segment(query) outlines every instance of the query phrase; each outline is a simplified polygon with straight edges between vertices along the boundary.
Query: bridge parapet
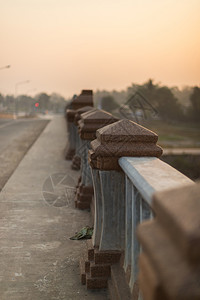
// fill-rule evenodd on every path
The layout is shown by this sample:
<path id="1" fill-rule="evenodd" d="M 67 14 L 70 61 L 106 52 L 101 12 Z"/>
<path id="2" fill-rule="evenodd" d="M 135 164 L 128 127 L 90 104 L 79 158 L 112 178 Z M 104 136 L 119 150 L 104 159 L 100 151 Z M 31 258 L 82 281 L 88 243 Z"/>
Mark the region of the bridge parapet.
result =
<path id="1" fill-rule="evenodd" d="M 111 298 L 117 300 L 142 299 L 147 300 L 160 299 L 199 299 L 198 279 L 199 274 L 199 254 L 195 249 L 199 248 L 200 241 L 196 238 L 198 246 L 194 245 L 192 231 L 189 240 L 184 232 L 188 230 L 183 223 L 175 220 L 187 219 L 192 221 L 192 212 L 195 208 L 195 202 L 187 208 L 186 202 L 181 203 L 181 197 L 179 197 L 179 206 L 172 191 L 178 188 L 180 195 L 192 195 L 192 189 L 196 189 L 196 184 L 181 173 L 159 159 L 163 151 L 157 144 L 158 136 L 151 131 L 129 120 L 115 120 L 106 125 L 100 122 L 102 112 L 94 110 L 89 112 L 82 113 L 78 122 L 79 144 L 82 148 L 82 183 L 94 188 L 94 208 L 95 212 L 93 237 L 91 242 L 87 243 L 87 256 L 83 256 L 81 260 L 81 273 L 82 283 L 87 285 L 88 289 L 102 288 L 109 287 Z M 172 252 L 176 258 L 180 256 L 185 258 L 181 261 L 188 266 L 187 276 L 182 275 L 180 280 L 173 280 L 173 276 L 178 277 L 179 269 L 183 270 L 176 260 L 169 257 Z M 167 246 L 179 249 L 177 253 L 168 251 Z M 169 292 L 166 278 L 170 278 L 170 273 L 171 277 L 170 283 L 172 288 Z M 196 231 L 200 226 L 198 221 L 195 226 L 189 228 Z M 184 283 L 189 288 L 190 292 L 184 294 Z M 199 205 L 194 215 L 196 220 L 199 212 Z M 166 273 L 167 262 L 172 266 Z M 187 209 L 182 210 L 180 205 L 184 205 Z M 194 267 L 194 260 L 198 265 L 198 267 Z M 190 215 L 186 211 L 191 208 Z M 178 230 L 178 223 L 182 224 Z M 170 205 L 165 207 L 165 202 Z M 101 124 L 98 129 L 97 123 Z M 194 286 L 194 293 L 191 292 Z M 192 298 L 187 298 L 189 294 Z"/>

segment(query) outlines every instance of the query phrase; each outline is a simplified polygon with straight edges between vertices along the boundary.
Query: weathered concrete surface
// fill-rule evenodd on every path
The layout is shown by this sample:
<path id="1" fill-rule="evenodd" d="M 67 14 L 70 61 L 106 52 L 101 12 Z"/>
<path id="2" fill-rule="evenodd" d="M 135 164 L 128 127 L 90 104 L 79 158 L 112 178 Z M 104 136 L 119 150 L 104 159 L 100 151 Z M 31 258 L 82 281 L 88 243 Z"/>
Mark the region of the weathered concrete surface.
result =
<path id="1" fill-rule="evenodd" d="M 121 167 L 134 185 L 148 204 L 151 206 L 152 200 L 152 195 L 156 192 L 173 189 L 179 187 L 183 187 L 186 185 L 192 185 L 195 183 L 184 175 L 159 159 L 155 157 L 123 157 L 119 159 L 119 163 Z"/>
<path id="2" fill-rule="evenodd" d="M 23 159 L 3 189 L 0 194 L 0 236 L 1 240 L 0 247 L 0 300 L 18 300 L 85 299 L 92 300 L 108 299 L 105 292 L 97 292 L 87 291 L 85 287 L 81 285 L 80 280 L 78 263 L 85 241 L 72 241 L 68 239 L 78 230 L 86 225 L 90 225 L 89 214 L 87 211 L 80 211 L 75 209 L 72 197 L 67 202 L 63 201 L 63 189 L 68 189 L 71 193 L 73 186 L 73 181 L 76 185 L 79 173 L 70 169 L 71 162 L 64 160 L 64 150 L 66 143 L 66 130 L 64 118 L 57 117 L 49 123 L 39 138 Z M 65 180 L 63 186 L 58 184 L 59 178 L 62 179 L 62 175 Z M 55 179 L 54 186 L 49 183 L 51 178 Z"/>

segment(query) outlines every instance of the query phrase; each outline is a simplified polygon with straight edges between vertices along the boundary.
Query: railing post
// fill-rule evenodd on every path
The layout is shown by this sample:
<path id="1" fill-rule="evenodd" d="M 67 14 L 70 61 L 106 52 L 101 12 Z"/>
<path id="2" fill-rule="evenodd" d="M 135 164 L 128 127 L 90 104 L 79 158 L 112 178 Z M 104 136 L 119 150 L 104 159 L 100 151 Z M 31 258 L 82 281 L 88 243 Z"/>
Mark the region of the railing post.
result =
<path id="1" fill-rule="evenodd" d="M 158 300 L 162 299 L 191 300 L 200 299 L 200 184 L 195 184 L 171 190 L 156 193 L 153 198 L 152 206 L 156 216 L 154 220 L 143 222 L 138 228 L 137 234 L 143 250 L 140 256 L 139 265 L 139 282 L 142 293 L 143 300 Z"/>
<path id="2" fill-rule="evenodd" d="M 128 231 L 125 216 L 126 209 L 125 194 L 125 175 L 122 171 L 118 163 L 119 158 L 123 156 L 155 156 L 159 157 L 162 153 L 162 149 L 156 145 L 157 139 L 157 135 L 129 120 L 122 120 L 97 130 L 96 137 L 98 138 L 91 142 L 91 149 L 89 152 L 89 160 L 92 171 L 95 193 L 95 221 L 93 242 L 94 248 L 94 262 L 96 265 L 101 264 L 102 271 L 105 265 L 114 263 L 118 261 L 121 253 L 125 251 L 125 236 L 127 233 L 130 237 L 130 227 Z M 86 283 L 92 281 L 88 274 L 88 281 L 86 273 Z M 101 277 L 95 281 L 101 283 Z M 127 218 L 129 218 L 127 212 Z"/>
<path id="3" fill-rule="evenodd" d="M 90 106 L 85 106 L 76 110 L 75 111 L 74 119 L 75 131 L 75 154 L 72 159 L 72 163 L 71 168 L 75 170 L 80 170 L 81 160 L 80 153 L 79 155 L 79 150 L 81 146 L 81 143 L 78 131 L 78 121 L 80 120 L 81 116 L 81 114 L 94 110 L 94 107 Z"/>
<path id="4" fill-rule="evenodd" d="M 101 198 L 98 193 L 97 197 L 102 202 L 102 206 L 104 210 L 102 216 L 98 211 L 99 219 L 108 222 L 113 222 L 112 210 L 107 208 L 108 203 L 111 203 L 111 207 L 121 192 L 117 190 L 119 189 L 123 190 L 122 195 L 118 198 L 126 196 L 125 195 L 124 174 L 118 164 L 118 159 L 123 156 L 160 156 L 162 152 L 161 148 L 156 145 L 157 135 L 150 131 L 128 120 L 122 120 L 105 127 L 97 131 L 97 139 L 91 143 L 92 149 L 89 156 L 90 164 L 95 177 L 99 174 L 100 181 Z M 98 242 L 94 234 L 94 246 L 102 246 L 101 250 L 106 248 L 104 240 L 106 237 L 105 225 L 102 221 L 101 226 L 96 229 L 101 232 L 101 237 Z M 116 240 L 109 247 L 117 249 L 116 244 L 121 244 Z M 106 231 L 115 231 L 115 227 L 111 226 Z M 105 187 L 109 185 L 110 189 L 108 191 Z M 124 219 L 122 227 L 122 231 L 124 225 L 126 226 Z M 116 234 L 113 234 L 113 239 L 116 239 Z M 114 204 L 113 209 L 115 209 L 117 203 Z M 123 207 L 122 208 L 125 216 L 125 211 Z M 119 177 L 116 184 L 117 175 Z M 120 204 L 121 206 L 123 202 L 123 198 Z M 120 237 L 124 234 L 121 232 Z M 94 178 L 94 180 L 94 186 L 96 183 Z M 95 207 L 99 207 L 98 203 Z M 109 194 L 111 190 L 112 195 Z M 97 235 L 100 236 L 98 231 Z M 111 243 L 112 239 L 108 242 Z M 104 202 L 106 206 L 104 208 Z M 121 247 L 117 248 L 121 250 Z M 115 177 L 116 172 L 116 179 Z"/>
<path id="5" fill-rule="evenodd" d="M 71 160 L 73 157 L 75 153 L 75 147 L 76 149 L 75 140 L 75 134 L 74 129 L 75 131 L 74 120 L 75 110 L 71 109 L 67 109 L 66 113 L 67 123 L 68 136 L 67 149 L 65 156 L 66 160 Z"/>
<path id="6" fill-rule="evenodd" d="M 94 109 L 86 113 L 81 114 L 80 119 L 78 122 L 78 130 L 80 137 L 80 146 L 78 150 L 77 149 L 77 153 L 81 158 L 81 180 L 78 186 L 76 195 L 75 204 L 77 208 L 84 209 L 89 209 L 90 207 L 93 194 L 93 187 L 91 173 L 88 162 L 88 151 L 90 148 L 90 142 L 96 138 L 96 130 L 106 125 L 106 124 L 110 124 L 117 121 L 118 119 L 114 117 L 109 113 L 102 110 Z"/>
<path id="7" fill-rule="evenodd" d="M 67 160 L 71 160 L 75 154 L 76 150 L 76 143 L 77 137 L 76 139 L 77 134 L 75 125 L 74 124 L 74 119 L 76 112 L 76 110 L 82 108 L 86 106 L 93 106 L 93 91 L 91 90 L 82 90 L 81 94 L 73 99 L 70 105 L 70 109 L 67 109 L 66 113 L 68 128 L 69 138 L 68 136 L 69 143 L 65 158 L 66 157 Z"/>

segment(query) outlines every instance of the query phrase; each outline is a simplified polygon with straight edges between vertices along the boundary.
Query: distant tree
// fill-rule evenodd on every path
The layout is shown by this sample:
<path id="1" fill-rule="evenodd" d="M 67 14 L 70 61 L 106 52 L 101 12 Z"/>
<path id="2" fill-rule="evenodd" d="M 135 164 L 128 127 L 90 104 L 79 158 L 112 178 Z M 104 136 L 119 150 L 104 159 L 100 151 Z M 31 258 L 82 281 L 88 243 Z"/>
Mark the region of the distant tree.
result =
<path id="1" fill-rule="evenodd" d="M 165 86 L 161 86 L 158 84 L 154 84 L 153 80 L 149 79 L 145 84 L 140 86 L 137 90 L 142 93 L 151 104 L 158 112 L 160 117 L 165 120 L 182 120 L 183 118 L 183 113 L 181 104 L 179 103 L 177 99 L 169 88 Z"/>
<path id="2" fill-rule="evenodd" d="M 189 86 L 186 86 L 181 89 L 180 89 L 177 87 L 172 87 L 171 90 L 174 95 L 183 106 L 187 109 L 190 104 L 190 97 L 193 89 Z"/>
<path id="3" fill-rule="evenodd" d="M 10 111 L 8 112 L 14 111 L 15 107 L 15 100 L 14 96 L 10 95 L 6 95 L 4 98 L 4 106 L 6 106 L 6 111 Z"/>
<path id="4" fill-rule="evenodd" d="M 172 91 L 167 87 L 160 87 L 157 89 L 156 96 L 156 108 L 158 111 L 158 112 L 162 119 L 169 120 L 173 120 L 178 121 L 183 120 L 183 112 L 181 104 L 179 103 L 177 98 L 173 95 Z"/>
<path id="5" fill-rule="evenodd" d="M 200 88 L 196 86 L 193 89 L 193 91 L 190 97 L 191 104 L 191 108 L 193 119 L 194 120 L 197 122 L 200 122 Z"/>
<path id="6" fill-rule="evenodd" d="M 102 109 L 107 111 L 110 112 L 114 111 L 115 109 L 119 107 L 119 106 L 116 102 L 114 98 L 114 97 L 107 95 L 109 96 L 104 96 L 101 100 L 101 107 Z"/>
<path id="7" fill-rule="evenodd" d="M 4 99 L 3 95 L 0 93 L 0 103 L 3 103 Z"/>
<path id="8" fill-rule="evenodd" d="M 144 95 L 150 103 L 154 106 L 156 103 L 157 96 L 157 92 L 159 87 L 158 84 L 154 84 L 154 83 L 153 79 L 149 79 L 147 82 L 142 85 L 138 87 L 138 91 Z"/>
<path id="9" fill-rule="evenodd" d="M 0 111 L 4 109 L 3 107 L 4 105 L 4 98 L 2 94 L 0 92 Z"/>
<path id="10" fill-rule="evenodd" d="M 45 93 L 41 93 L 36 97 L 37 99 L 38 104 L 39 102 L 39 110 L 42 111 L 48 110 L 49 106 L 49 100 L 50 96 Z"/>
<path id="11" fill-rule="evenodd" d="M 49 100 L 50 102 L 50 103 L 49 110 L 50 108 L 53 112 L 57 113 L 60 113 L 64 111 L 64 109 L 66 106 L 66 99 L 59 94 L 55 93 L 52 93 Z"/>
<path id="12" fill-rule="evenodd" d="M 119 91 L 115 91 L 97 90 L 94 95 L 95 105 L 108 111 L 112 111 L 118 107 L 115 105 L 123 106 L 137 91 L 141 93 L 150 103 L 158 112 L 161 119 L 165 120 L 174 121 L 184 121 L 188 120 L 188 112 L 190 109 L 190 120 L 193 113 L 192 103 L 189 108 L 187 103 L 190 103 L 191 87 L 186 86 L 181 90 L 175 87 L 171 88 L 163 86 L 159 83 L 155 83 L 155 81 L 151 78 L 147 81 L 141 85 L 134 83 L 128 86 L 126 90 Z M 114 99 L 114 107 L 112 107 L 113 101 Z M 134 100 L 136 102 L 136 96 Z"/>
<path id="13" fill-rule="evenodd" d="M 17 107 L 18 111 L 22 111 L 27 113 L 32 111 L 32 110 L 34 107 L 34 99 L 32 97 L 25 95 L 19 95 L 21 96 L 17 97 Z"/>

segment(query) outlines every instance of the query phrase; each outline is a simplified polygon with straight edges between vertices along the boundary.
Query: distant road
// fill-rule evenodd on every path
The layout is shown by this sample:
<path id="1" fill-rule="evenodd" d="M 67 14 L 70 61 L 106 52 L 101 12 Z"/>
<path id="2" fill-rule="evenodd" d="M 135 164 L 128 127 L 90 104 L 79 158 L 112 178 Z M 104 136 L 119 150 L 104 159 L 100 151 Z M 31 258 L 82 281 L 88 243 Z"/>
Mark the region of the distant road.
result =
<path id="1" fill-rule="evenodd" d="M 10 120 L 0 119 L 0 190 L 1 190 L 17 166 L 30 147 L 35 141 L 42 131 L 46 126 L 49 121 L 48 120 L 34 119 L 26 119 Z"/>

